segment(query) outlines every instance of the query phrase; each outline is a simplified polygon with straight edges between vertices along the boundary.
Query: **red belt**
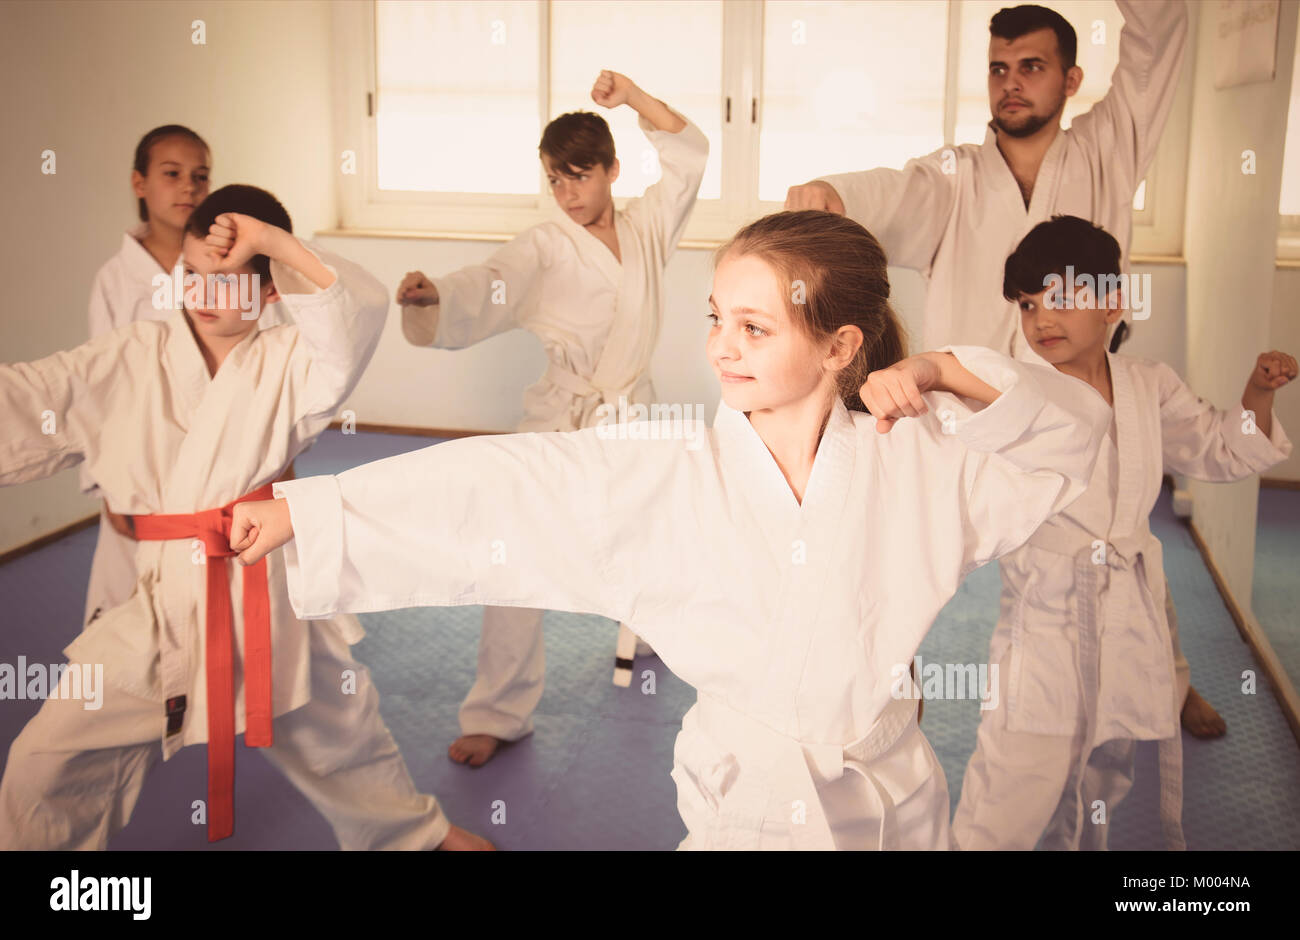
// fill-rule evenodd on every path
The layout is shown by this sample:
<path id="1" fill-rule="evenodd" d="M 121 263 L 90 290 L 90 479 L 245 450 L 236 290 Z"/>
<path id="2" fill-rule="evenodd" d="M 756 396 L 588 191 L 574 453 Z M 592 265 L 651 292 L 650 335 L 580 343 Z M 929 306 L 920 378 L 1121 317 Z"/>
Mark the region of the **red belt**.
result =
<path id="1" fill-rule="evenodd" d="M 268 484 L 222 507 L 191 514 L 152 514 L 126 517 L 137 540 L 199 539 L 204 546 L 206 574 L 206 677 L 208 733 L 208 838 L 211 843 L 233 834 L 233 801 L 235 714 L 233 682 L 233 620 L 225 560 L 237 555 L 229 548 L 233 505 L 244 501 L 273 499 L 272 484 Z M 243 569 L 244 657 L 246 747 L 268 747 L 272 745 L 272 697 L 270 609 L 265 558 Z"/>

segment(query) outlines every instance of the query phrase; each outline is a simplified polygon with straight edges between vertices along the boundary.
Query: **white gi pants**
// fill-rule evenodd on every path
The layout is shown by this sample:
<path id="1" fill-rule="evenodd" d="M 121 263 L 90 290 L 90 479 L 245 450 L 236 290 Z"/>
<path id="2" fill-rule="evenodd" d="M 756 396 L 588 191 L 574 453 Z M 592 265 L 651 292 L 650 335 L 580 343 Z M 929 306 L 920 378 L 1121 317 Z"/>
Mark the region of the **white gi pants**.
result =
<path id="1" fill-rule="evenodd" d="M 544 611 L 540 609 L 486 606 L 484 610 L 475 681 L 459 711 L 459 721 L 462 735 L 485 734 L 507 741 L 517 740 L 533 732 L 533 715 L 544 690 L 545 652 L 542 624 Z M 653 650 L 638 638 L 636 655 L 653 655 Z"/>
<path id="2" fill-rule="evenodd" d="M 432 796 L 417 792 L 396 744 L 378 712 L 379 697 L 366 667 L 352 657 L 345 642 L 332 630 L 311 626 L 312 700 L 305 705 L 273 719 L 274 746 L 259 749 L 329 821 L 342 849 L 434 849 L 446 837 L 451 825 Z M 128 824 L 147 773 L 160 758 L 165 719 L 163 703 L 139 698 L 107 686 L 99 710 L 86 710 L 77 699 L 49 699 L 13 742 L 0 788 L 0 849 L 104 849 L 110 838 Z M 343 670 L 356 670 L 356 694 L 342 692 Z M 238 746 L 238 759 L 249 759 L 254 749 Z"/>
<path id="3" fill-rule="evenodd" d="M 1075 799 L 1082 734 L 1063 736 L 1007 732 L 1005 709 L 985 711 L 978 733 L 976 748 L 967 767 L 952 830 L 959 849 L 1034 849 L 1041 835 L 1044 849 L 1070 849 L 1077 809 Z M 1107 846 L 1109 821 L 1114 809 L 1132 788 L 1136 741 L 1115 739 L 1103 743 L 1090 755 L 1080 790 L 1084 805 L 1084 827 L 1079 839 L 1079 849 L 1105 850 Z M 1189 666 L 1181 650 L 1176 611 L 1166 582 L 1165 606 L 1171 634 L 1179 702 L 1186 698 L 1189 682 Z M 1010 671 L 1009 652 L 999 665 L 1001 703 L 1005 701 Z M 1094 803 L 1104 802 L 1106 824 L 1094 823 Z"/>
<path id="4" fill-rule="evenodd" d="M 1070 736 L 1007 731 L 1007 710 L 1001 707 L 984 712 L 977 734 L 977 744 L 965 771 L 959 803 L 952 824 L 953 841 L 962 850 L 1034 850 L 1041 836 L 1044 849 L 1064 849 L 1072 847 L 1076 817 L 1076 787 L 1084 803 L 1083 830 L 1079 835 L 1079 849 L 1105 850 L 1110 817 L 1133 784 L 1134 741 L 1111 740 L 1093 750 L 1079 787 L 1079 766 L 1085 732 L 1081 730 Z M 1006 703 L 1010 671 L 1010 649 L 998 664 L 999 702 Z M 1105 805 L 1104 823 L 1094 821 L 1093 805 L 1098 799 Z"/>

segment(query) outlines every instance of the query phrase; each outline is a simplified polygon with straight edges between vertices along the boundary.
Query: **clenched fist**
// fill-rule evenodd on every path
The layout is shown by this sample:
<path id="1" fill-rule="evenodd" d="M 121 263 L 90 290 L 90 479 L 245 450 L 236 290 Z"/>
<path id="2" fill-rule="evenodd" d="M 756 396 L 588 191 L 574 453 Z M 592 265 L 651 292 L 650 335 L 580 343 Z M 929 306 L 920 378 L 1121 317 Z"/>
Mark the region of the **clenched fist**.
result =
<path id="1" fill-rule="evenodd" d="M 436 288 L 430 280 L 421 272 L 416 271 L 407 273 L 397 288 L 396 301 L 398 305 L 425 306 L 431 306 L 439 303 L 439 296 Z"/>
<path id="2" fill-rule="evenodd" d="M 813 181 L 808 183 L 791 187 L 788 192 L 784 208 L 788 210 L 813 210 L 826 211 L 841 215 L 845 215 L 845 207 L 838 193 L 830 184 L 823 181 Z"/>
<path id="3" fill-rule="evenodd" d="M 230 542 L 231 550 L 238 553 L 238 560 L 245 565 L 252 565 L 293 538 L 294 534 L 287 499 L 280 498 L 271 500 L 249 501 L 236 504 L 233 509 Z"/>
<path id="4" fill-rule="evenodd" d="M 1260 355 L 1248 383 L 1261 391 L 1270 391 L 1280 388 L 1297 377 L 1297 360 L 1290 355 L 1274 350 Z"/>
<path id="5" fill-rule="evenodd" d="M 603 70 L 596 80 L 591 91 L 591 98 L 598 104 L 607 108 L 613 108 L 628 102 L 630 94 L 636 89 L 636 85 L 627 77 L 619 73 L 608 70 Z"/>
<path id="6" fill-rule="evenodd" d="M 900 417 L 918 417 L 929 411 L 920 393 L 940 387 L 941 371 L 937 363 L 924 353 L 898 362 L 888 368 L 871 372 L 859 393 L 863 402 L 877 422 L 876 430 L 880 433 L 888 433 Z"/>
<path id="7" fill-rule="evenodd" d="M 266 243 L 270 233 L 276 227 L 253 217 L 238 213 L 229 212 L 216 216 L 204 241 L 206 249 L 213 257 L 221 259 L 217 269 L 223 272 L 233 272 L 246 263 L 255 255 L 267 253 Z"/>

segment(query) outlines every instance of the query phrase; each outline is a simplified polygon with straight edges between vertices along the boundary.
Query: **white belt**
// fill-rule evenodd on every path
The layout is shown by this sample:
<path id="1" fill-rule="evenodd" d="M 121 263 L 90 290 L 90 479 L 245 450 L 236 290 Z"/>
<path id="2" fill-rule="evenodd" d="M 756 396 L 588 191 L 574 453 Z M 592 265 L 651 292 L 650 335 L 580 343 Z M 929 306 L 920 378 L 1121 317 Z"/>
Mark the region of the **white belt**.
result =
<path id="1" fill-rule="evenodd" d="M 1160 622 L 1146 577 L 1144 550 L 1153 535 L 1145 524 L 1134 535 L 1104 543 L 1104 564 L 1094 563 L 1094 540 L 1067 534 L 1055 526 L 1041 526 L 1027 542 L 1034 547 L 1073 559 L 1079 635 L 1079 675 L 1085 714 L 1085 733 L 1076 782 L 1076 823 L 1072 846 L 1077 849 L 1082 833 L 1084 809 L 1082 794 L 1083 774 L 1093 749 L 1098 720 L 1097 714 L 1100 682 L 1099 645 L 1102 585 L 1100 570 L 1104 567 L 1117 571 L 1136 570 L 1142 599 L 1153 622 Z M 1176 709 L 1173 737 L 1158 741 L 1161 827 L 1168 849 L 1186 850 L 1181 823 L 1182 803 L 1182 758 L 1181 737 Z"/>
<path id="2" fill-rule="evenodd" d="M 792 815 L 797 800 L 803 804 L 805 822 L 790 822 L 791 844 L 796 849 L 835 849 L 834 837 L 817 789 L 834 781 L 850 770 L 859 774 L 866 782 L 880 820 L 877 848 L 894 850 L 900 845 L 895 818 L 895 803 L 885 783 L 872 771 L 872 764 L 898 742 L 916 723 L 917 700 L 909 698 L 891 701 L 866 735 L 846 746 L 806 743 L 782 734 L 702 692 L 695 710 L 699 728 L 719 749 L 734 756 L 738 777 L 721 802 L 716 826 L 728 830 L 728 842 L 739 848 L 758 848 L 763 823 L 772 816 L 774 806 L 788 807 Z M 732 768 L 725 761 L 715 765 L 705 782 L 716 794 Z"/>
<path id="3" fill-rule="evenodd" d="M 602 403 L 618 403 L 620 396 L 630 396 L 632 392 L 643 379 L 640 375 L 625 387 L 612 389 L 598 387 L 575 373 L 559 365 L 553 360 L 549 360 L 543 379 L 572 394 L 576 399 L 570 410 L 570 416 L 575 428 L 584 428 L 590 425 L 595 411 Z"/>

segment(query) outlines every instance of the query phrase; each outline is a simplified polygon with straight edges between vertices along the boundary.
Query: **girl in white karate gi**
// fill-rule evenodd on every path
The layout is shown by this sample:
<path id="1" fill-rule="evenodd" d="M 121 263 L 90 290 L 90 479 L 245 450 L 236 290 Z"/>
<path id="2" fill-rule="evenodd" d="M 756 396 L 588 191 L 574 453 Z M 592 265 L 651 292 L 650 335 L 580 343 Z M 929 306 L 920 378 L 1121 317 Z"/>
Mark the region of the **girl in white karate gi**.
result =
<path id="1" fill-rule="evenodd" d="M 124 234 L 118 252 L 95 274 L 88 305 L 88 331 L 91 339 L 140 320 L 164 320 L 174 312 L 174 307 L 155 304 L 155 276 L 171 273 L 180 260 L 184 228 L 191 213 L 208 195 L 211 155 L 207 144 L 196 132 L 182 125 L 165 125 L 150 130 L 137 143 L 130 180 L 137 203 L 139 223 Z M 87 593 L 83 626 L 128 599 L 136 583 L 135 544 L 128 536 L 124 520 L 102 507 Z M 79 473 L 82 491 L 99 496 L 98 488 L 84 466 Z"/>
<path id="2" fill-rule="evenodd" d="M 890 305 L 885 258 L 874 238 L 856 223 L 824 212 L 769 215 L 742 230 L 720 253 L 711 296 L 706 354 L 723 388 L 714 428 L 661 426 L 657 440 L 605 434 L 602 429 L 461 439 L 349 471 L 276 485 L 277 500 L 236 506 L 231 547 L 250 563 L 284 542 L 291 601 L 300 617 L 425 605 L 508 604 L 597 613 L 629 623 L 699 695 L 677 739 L 673 772 L 689 848 L 949 848 L 949 803 L 943 771 L 915 721 L 917 699 L 892 694 L 925 633 L 966 572 L 1018 546 L 1047 518 L 1082 492 L 1103 433 L 1104 404 L 1077 380 L 982 349 L 959 347 L 905 359 L 902 333 Z M 492 561 L 503 541 L 507 561 Z"/>
<path id="3" fill-rule="evenodd" d="M 657 151 L 663 176 L 621 211 L 614 206 L 611 188 L 620 171 L 612 137 L 602 117 L 582 111 L 563 115 L 546 126 L 538 149 L 559 210 L 555 219 L 525 231 L 482 263 L 430 280 L 420 272 L 409 272 L 397 290 L 406 338 L 417 345 L 459 350 L 515 327 L 528 330 L 540 338 L 549 361 L 545 375 L 525 392 L 522 431 L 566 431 L 596 425 L 602 407 L 653 402 L 654 392 L 647 372 L 660 329 L 663 272 L 688 222 L 707 161 L 708 141 L 697 127 L 619 73 L 603 71 L 592 88 L 593 101 L 610 109 L 626 103 L 640 114 L 640 127 Z M 541 609 L 489 606 L 484 611 L 476 680 L 460 709 L 461 737 L 448 748 L 452 759 L 477 767 L 491 758 L 500 741 L 516 740 L 532 732 L 532 715 L 542 695 L 545 667 Z M 650 652 L 625 626 L 620 630 L 617 684 L 630 684 L 632 656 Z"/>
<path id="4" fill-rule="evenodd" d="M 1107 352 L 1107 334 L 1124 312 L 1123 294 L 1064 282 L 1068 266 L 1097 285 L 1121 272 L 1121 251 L 1114 237 L 1082 218 L 1059 216 L 1032 229 L 1005 264 L 1004 295 L 1020 304 L 1025 337 L 1060 371 L 1089 383 L 1113 410 L 1093 475 L 1085 495 L 1042 526 L 1022 548 L 1002 558 L 1002 612 L 991 642 L 989 662 L 999 664 L 1001 707 L 984 712 L 952 827 L 958 847 L 969 849 L 1033 849 L 1041 838 L 1044 849 L 1106 848 L 1109 819 L 1132 785 L 1135 741 L 1159 740 L 1161 822 L 1168 847 L 1185 848 L 1181 827 L 1182 762 L 1179 712 L 1186 693 L 1186 674 L 1177 672 L 1170 625 L 1162 601 L 1166 593 L 1160 543 L 1149 529 L 1149 517 L 1160 491 L 1164 469 L 1209 481 L 1233 481 L 1260 472 L 1289 455 L 1292 446 L 1272 410 L 1274 392 L 1297 375 L 1297 360 L 1278 351 L 1259 355 L 1237 409 L 1221 410 L 1198 398 L 1166 364 Z"/>
<path id="5" fill-rule="evenodd" d="M 258 298 L 263 305 L 283 296 L 296 324 L 262 329 L 236 304 L 195 297 L 165 320 L 130 323 L 76 348 L 32 363 L 0 365 L 0 485 L 38 479 L 81 462 L 133 534 L 138 577 L 127 600 L 105 611 L 66 650 L 72 676 L 83 663 L 102 665 L 106 690 L 94 711 L 66 693 L 48 699 L 11 745 L 0 791 L 0 848 L 99 849 L 129 821 L 148 770 L 186 744 L 207 744 L 209 776 L 206 810 L 210 841 L 232 833 L 235 736 L 241 732 L 326 816 L 343 848 L 485 847 L 488 843 L 450 825 L 433 798 L 417 791 L 378 709 L 378 696 L 365 669 L 348 650 L 364 633 L 347 615 L 305 625 L 292 617 L 280 561 L 232 579 L 227 550 L 230 503 L 264 491 L 330 420 L 357 382 L 378 341 L 389 307 L 383 287 L 355 264 L 308 248 L 289 234 L 289 217 L 273 196 L 253 187 L 235 186 L 214 192 L 186 221 L 185 267 L 202 276 L 219 273 L 261 278 Z"/>

